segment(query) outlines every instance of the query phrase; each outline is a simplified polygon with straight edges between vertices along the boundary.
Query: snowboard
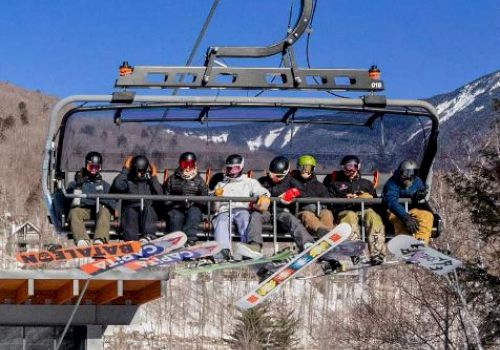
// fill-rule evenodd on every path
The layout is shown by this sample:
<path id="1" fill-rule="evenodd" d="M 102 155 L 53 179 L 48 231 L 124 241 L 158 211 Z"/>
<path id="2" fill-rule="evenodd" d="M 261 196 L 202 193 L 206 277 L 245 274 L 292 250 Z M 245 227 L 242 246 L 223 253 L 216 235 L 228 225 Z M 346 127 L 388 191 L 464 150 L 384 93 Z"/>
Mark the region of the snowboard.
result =
<path id="1" fill-rule="evenodd" d="M 335 259 L 339 260 L 352 257 L 358 257 L 363 255 L 366 247 L 366 242 L 359 240 L 346 240 L 334 248 L 323 256 L 323 259 L 327 260 L 331 259 Z"/>
<path id="2" fill-rule="evenodd" d="M 91 245 L 87 247 L 59 249 L 36 252 L 29 252 L 16 254 L 17 261 L 29 265 L 35 264 L 65 261 L 73 259 L 86 258 L 91 258 L 96 256 L 108 258 L 122 256 L 139 252 L 141 246 L 138 241 L 130 241 L 126 242 L 120 242 L 97 245 Z"/>
<path id="3" fill-rule="evenodd" d="M 218 243 L 214 241 L 204 242 L 192 246 L 161 254 L 152 256 L 145 260 L 134 260 L 124 264 L 120 270 L 128 272 L 134 272 L 164 266 L 171 265 L 188 260 L 193 260 L 214 255 L 218 253 L 221 249 Z"/>
<path id="4" fill-rule="evenodd" d="M 166 253 L 183 246 L 187 240 L 186 235 L 180 231 L 176 231 L 142 245 L 140 248 L 139 252 L 119 257 L 113 257 L 97 260 L 79 267 L 84 272 L 90 275 L 98 275 L 117 268 L 135 260 L 146 259 L 155 255 Z"/>
<path id="5" fill-rule="evenodd" d="M 242 260 L 242 261 L 213 264 L 198 267 L 188 268 L 183 268 L 177 269 L 173 272 L 177 275 L 185 276 L 198 274 L 199 273 L 210 272 L 219 270 L 239 268 L 243 268 L 248 266 L 252 266 L 266 264 L 271 262 L 282 261 L 289 259 L 294 253 L 290 250 L 285 250 L 271 256 L 257 259 Z"/>
<path id="6" fill-rule="evenodd" d="M 249 293 L 236 302 L 236 306 L 244 310 L 252 308 L 258 305 L 279 289 L 279 287 L 292 278 L 300 271 L 307 266 L 344 241 L 347 240 L 351 233 L 351 226 L 345 223 L 341 223 L 331 231 L 314 243 L 314 245 L 305 250 L 291 261 L 279 269 L 273 274 L 262 282 Z"/>
<path id="7" fill-rule="evenodd" d="M 410 263 L 414 263 L 439 275 L 444 275 L 451 272 L 463 264 L 461 261 L 453 258 L 425 245 L 424 243 L 411 236 L 402 234 L 396 236 L 388 242 L 387 246 L 390 252 L 395 255 L 396 258 L 403 259 Z"/>
<path id="8" fill-rule="evenodd" d="M 354 271 L 362 270 L 380 267 L 385 267 L 393 265 L 402 263 L 402 261 L 398 260 L 390 260 L 392 261 L 387 261 L 379 265 L 363 264 L 360 266 L 356 266 L 342 270 L 343 271 L 329 273 L 327 274 L 323 273 L 315 275 L 307 276 L 299 276 L 295 278 L 298 280 L 306 280 L 320 278 L 329 276 L 331 277 L 344 275 Z"/>

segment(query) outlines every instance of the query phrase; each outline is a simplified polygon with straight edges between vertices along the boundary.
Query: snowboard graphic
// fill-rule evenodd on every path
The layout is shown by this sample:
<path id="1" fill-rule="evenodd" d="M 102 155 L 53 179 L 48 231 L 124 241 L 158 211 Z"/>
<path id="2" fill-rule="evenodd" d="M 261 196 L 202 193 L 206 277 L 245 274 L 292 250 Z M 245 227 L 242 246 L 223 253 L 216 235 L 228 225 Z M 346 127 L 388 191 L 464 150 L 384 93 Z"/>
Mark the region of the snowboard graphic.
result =
<path id="1" fill-rule="evenodd" d="M 264 257 L 259 259 L 254 259 L 246 260 L 235 262 L 230 262 L 214 264 L 197 267 L 189 268 L 184 268 L 176 269 L 174 273 L 177 275 L 180 275 L 184 276 L 193 275 L 200 273 L 209 272 L 220 270 L 238 268 L 243 268 L 249 266 L 259 265 L 266 264 L 272 262 L 283 261 L 288 259 L 293 255 L 292 251 L 286 250 L 273 255 L 268 257 Z"/>
<path id="2" fill-rule="evenodd" d="M 314 245 L 306 249 L 293 260 L 276 271 L 276 272 L 261 283 L 249 293 L 237 301 L 236 304 L 239 308 L 245 310 L 256 306 L 269 297 L 273 293 L 278 290 L 281 285 L 292 278 L 301 270 L 347 239 L 351 233 L 351 226 L 345 223 L 341 223 L 320 239 L 314 243 Z"/>
<path id="3" fill-rule="evenodd" d="M 117 268 L 135 260 L 146 259 L 152 256 L 166 253 L 183 246 L 187 240 L 186 235 L 180 231 L 176 231 L 142 245 L 138 253 L 131 254 L 120 257 L 112 257 L 96 261 L 80 266 L 80 269 L 84 272 L 91 275 L 97 275 Z"/>
<path id="4" fill-rule="evenodd" d="M 424 243 L 411 236 L 405 235 L 398 235 L 389 241 L 387 245 L 390 252 L 396 256 L 396 258 L 403 259 L 409 262 L 415 263 L 439 275 L 444 275 L 451 272 L 463 264 L 462 262 L 425 245 Z"/>
<path id="5" fill-rule="evenodd" d="M 129 269 L 127 272 L 132 272 L 154 268 L 179 263 L 188 259 L 193 260 L 217 254 L 221 249 L 218 243 L 214 241 L 213 241 L 196 244 L 196 245 L 157 255 L 152 256 L 145 260 L 133 260 L 123 265 L 123 270 Z"/>
<path id="6" fill-rule="evenodd" d="M 29 252 L 16 254 L 16 260 L 27 265 L 61 261 L 65 261 L 73 259 L 86 258 L 91 258 L 97 256 L 108 258 L 122 256 L 139 252 L 141 246 L 138 241 L 131 241 L 127 242 L 121 242 L 98 245 L 93 245 L 82 248 L 74 247 L 76 248 L 59 249 L 51 251 Z"/>

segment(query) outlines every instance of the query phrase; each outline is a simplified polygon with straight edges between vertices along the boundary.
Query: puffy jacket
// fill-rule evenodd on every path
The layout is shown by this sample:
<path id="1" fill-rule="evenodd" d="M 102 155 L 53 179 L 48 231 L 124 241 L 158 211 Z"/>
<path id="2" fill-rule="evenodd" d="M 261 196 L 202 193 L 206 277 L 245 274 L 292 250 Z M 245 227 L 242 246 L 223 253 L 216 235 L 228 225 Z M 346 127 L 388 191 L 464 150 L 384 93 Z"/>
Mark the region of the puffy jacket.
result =
<path id="1" fill-rule="evenodd" d="M 223 188 L 223 197 L 247 197 L 270 196 L 269 191 L 260 184 L 257 180 L 249 178 L 247 175 L 242 175 L 237 178 L 225 178 L 216 185 L 215 189 L 219 188 Z M 219 202 L 217 205 L 217 213 L 225 212 L 229 211 L 229 202 Z M 239 208 L 249 209 L 250 202 L 232 202 L 232 209 Z"/>
<path id="2" fill-rule="evenodd" d="M 301 176 L 299 171 L 295 170 L 291 173 L 295 180 L 301 183 L 302 187 L 300 197 L 303 198 L 329 198 L 330 196 L 328 190 L 324 184 L 320 182 L 314 174 L 309 177 L 310 178 L 305 179 Z M 300 210 L 306 207 L 310 210 L 315 211 L 316 209 L 316 204 L 304 204 L 299 206 Z"/>
<path id="3" fill-rule="evenodd" d="M 371 181 L 362 178 L 359 174 L 352 179 L 352 180 L 347 177 L 342 171 L 337 172 L 334 180 L 329 183 L 328 189 L 330 196 L 334 198 L 347 198 L 347 194 L 358 195 L 361 193 L 366 193 L 370 194 L 373 198 L 377 198 L 377 194 L 373 184 Z M 338 204 L 334 206 L 335 211 L 350 210 L 358 209 L 359 205 L 351 204 L 346 204 L 340 205 Z"/>
<path id="4" fill-rule="evenodd" d="M 208 196 L 208 189 L 205 182 L 198 173 L 193 179 L 187 179 L 183 178 L 179 169 L 174 172 L 174 175 L 168 178 L 164 186 L 164 193 L 167 195 L 197 196 Z M 192 206 L 193 202 L 187 200 L 183 202 L 173 202 L 169 201 L 165 203 L 173 208 L 188 208 Z M 204 206 L 201 203 L 197 206 Z"/>
<path id="5" fill-rule="evenodd" d="M 118 176 L 114 179 L 113 184 L 111 188 L 111 192 L 116 193 L 132 194 L 141 195 L 163 195 L 163 189 L 155 176 L 147 180 L 137 180 L 132 178 L 129 174 L 129 169 L 124 168 Z M 140 207 L 140 200 L 123 200 L 123 206 L 131 206 Z M 151 200 L 145 200 L 144 203 L 145 206 L 151 206 L 154 202 Z"/>
<path id="6" fill-rule="evenodd" d="M 418 177 L 415 178 L 411 186 L 407 188 L 402 184 L 400 180 L 399 175 L 393 175 L 388 181 L 385 185 L 383 191 L 383 200 L 389 210 L 393 212 L 398 218 L 403 219 L 409 215 L 405 210 L 405 206 L 401 204 L 397 201 L 401 198 L 410 198 L 414 195 L 416 191 L 421 190 L 426 188 L 422 180 Z"/>
<path id="7" fill-rule="evenodd" d="M 103 180 L 100 174 L 94 177 L 89 176 L 88 172 L 84 169 L 82 169 L 76 173 L 74 181 L 69 183 L 66 192 L 69 194 L 73 194 L 76 189 L 80 189 L 83 194 L 106 194 L 110 192 L 110 184 Z M 96 203 L 96 199 L 85 198 L 81 198 L 79 207 L 91 208 L 95 208 Z M 100 203 L 104 205 L 113 211 L 115 210 L 116 204 L 114 200 L 106 199 L 100 199 Z"/>
<path id="8" fill-rule="evenodd" d="M 278 183 L 273 182 L 269 176 L 260 177 L 258 181 L 263 185 L 263 187 L 267 189 L 272 197 L 277 197 L 281 195 L 289 189 L 292 188 L 298 188 L 301 192 L 304 190 L 304 186 L 298 181 L 289 174 L 280 182 Z M 286 205 L 278 201 L 277 207 L 283 209 L 291 209 L 291 205 Z"/>

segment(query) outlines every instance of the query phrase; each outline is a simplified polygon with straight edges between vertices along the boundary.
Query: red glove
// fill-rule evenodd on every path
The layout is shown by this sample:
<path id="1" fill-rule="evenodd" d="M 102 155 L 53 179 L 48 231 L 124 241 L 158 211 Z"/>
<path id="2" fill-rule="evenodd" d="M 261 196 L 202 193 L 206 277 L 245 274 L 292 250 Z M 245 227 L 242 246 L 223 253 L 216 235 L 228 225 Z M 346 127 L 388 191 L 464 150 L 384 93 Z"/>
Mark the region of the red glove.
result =
<path id="1" fill-rule="evenodd" d="M 290 202 L 295 198 L 299 196 L 300 196 L 300 190 L 296 188 L 291 188 L 284 192 L 284 193 L 282 197 L 285 202 Z"/>

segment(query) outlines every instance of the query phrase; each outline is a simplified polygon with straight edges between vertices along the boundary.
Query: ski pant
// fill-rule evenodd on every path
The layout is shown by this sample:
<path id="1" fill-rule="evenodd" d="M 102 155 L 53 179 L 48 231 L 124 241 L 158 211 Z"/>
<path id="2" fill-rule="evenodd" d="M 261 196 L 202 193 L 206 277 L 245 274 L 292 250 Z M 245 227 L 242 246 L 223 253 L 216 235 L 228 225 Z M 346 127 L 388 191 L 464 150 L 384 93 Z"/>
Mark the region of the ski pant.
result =
<path id="1" fill-rule="evenodd" d="M 188 241 L 192 241 L 193 242 L 197 241 L 197 234 L 199 227 L 200 222 L 202 221 L 202 212 L 200 208 L 195 206 L 193 206 L 188 209 L 184 210 L 178 209 L 172 209 L 168 212 L 169 222 L 169 232 L 178 231 L 182 231 L 186 233 Z"/>
<path id="2" fill-rule="evenodd" d="M 313 238 L 301 223 L 299 219 L 287 211 L 278 211 L 277 216 L 277 222 L 279 231 L 290 232 L 299 250 L 302 251 L 305 243 L 314 242 Z M 270 212 L 261 213 L 255 210 L 252 214 L 250 224 L 248 229 L 249 233 L 249 239 L 254 242 L 262 244 L 262 226 L 264 222 L 268 223 L 272 221 L 272 217 Z M 259 237 L 260 242 L 256 240 L 255 237 Z"/>
<path id="3" fill-rule="evenodd" d="M 142 213 L 139 206 L 131 205 L 132 206 L 127 206 L 122 209 L 122 223 L 123 237 L 125 241 L 138 240 L 143 235 L 154 235 L 156 232 L 156 223 L 158 219 L 157 213 L 153 207 L 149 206 L 143 207 Z"/>
<path id="4" fill-rule="evenodd" d="M 222 249 L 231 249 L 230 225 L 235 224 L 237 230 L 240 235 L 241 242 L 246 243 L 248 240 L 247 231 L 250 219 L 250 214 L 249 210 L 245 209 L 236 209 L 232 211 L 231 223 L 229 217 L 229 212 L 224 212 L 220 213 L 213 219 L 214 233 L 215 239 L 219 244 Z"/>
<path id="5" fill-rule="evenodd" d="M 321 209 L 319 216 L 317 216 L 315 212 L 306 210 L 299 212 L 297 216 L 307 230 L 311 233 L 319 236 L 317 230 L 321 229 L 329 231 L 333 229 L 334 225 L 334 218 L 332 212 L 328 209 Z"/>
<path id="6" fill-rule="evenodd" d="M 385 228 L 381 217 L 371 208 L 367 208 L 364 212 L 363 220 L 368 238 L 368 247 L 370 255 L 373 256 L 379 255 L 383 257 L 386 257 L 385 236 Z M 361 237 L 359 219 L 362 213 L 348 210 L 339 212 L 338 217 L 339 223 L 348 223 L 351 227 L 352 230 L 350 238 L 352 240 L 359 240 Z"/>
<path id="7" fill-rule="evenodd" d="M 84 223 L 85 220 L 90 220 L 96 210 L 88 208 L 76 207 L 70 210 L 69 217 L 70 228 L 73 235 L 73 239 L 76 243 L 80 240 L 90 240 L 89 236 L 87 233 Z M 94 239 L 101 239 L 105 241 L 109 241 L 109 236 L 111 215 L 107 207 L 100 205 L 99 212 L 95 215 L 96 221 Z"/>
<path id="8" fill-rule="evenodd" d="M 426 210 L 414 208 L 409 210 L 409 214 L 416 218 L 419 224 L 419 228 L 417 232 L 413 235 L 416 239 L 420 240 L 428 244 L 431 237 L 434 217 L 432 213 Z M 395 233 L 396 235 L 401 234 L 409 234 L 404 224 L 392 211 L 389 215 L 389 221 L 393 224 Z"/>

